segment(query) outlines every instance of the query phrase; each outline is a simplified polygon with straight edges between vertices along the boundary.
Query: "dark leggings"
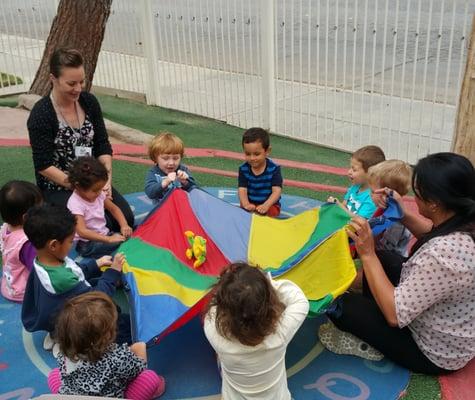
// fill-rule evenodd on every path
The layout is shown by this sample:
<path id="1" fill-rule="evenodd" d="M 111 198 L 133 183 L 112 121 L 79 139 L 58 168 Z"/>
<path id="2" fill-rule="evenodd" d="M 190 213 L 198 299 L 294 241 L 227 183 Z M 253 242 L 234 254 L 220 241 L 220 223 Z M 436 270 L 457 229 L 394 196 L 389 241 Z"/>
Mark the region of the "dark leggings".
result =
<path id="1" fill-rule="evenodd" d="M 393 327 L 389 325 L 370 292 L 367 282 L 363 276 L 363 294 L 346 293 L 339 298 L 335 308 L 326 314 L 339 329 L 353 334 L 378 350 L 394 362 L 414 372 L 432 375 L 436 375 L 450 372 L 433 364 L 422 352 L 414 340 L 408 327 L 403 328 Z M 389 278 L 395 287 L 399 282 L 402 264 L 406 260 L 394 252 L 382 251 L 377 254 Z"/>
<path id="2" fill-rule="evenodd" d="M 134 227 L 134 216 L 132 211 L 128 203 L 122 195 L 113 187 L 112 190 L 112 199 L 113 203 L 119 207 L 124 215 L 127 222 L 130 227 Z M 45 202 L 54 205 L 60 205 L 66 207 L 68 200 L 72 193 L 71 191 L 67 190 L 54 191 L 46 190 L 42 191 Z M 115 232 L 120 232 L 120 227 L 118 223 L 110 213 L 106 210 L 105 215 L 106 221 L 106 225 L 110 231 Z"/>

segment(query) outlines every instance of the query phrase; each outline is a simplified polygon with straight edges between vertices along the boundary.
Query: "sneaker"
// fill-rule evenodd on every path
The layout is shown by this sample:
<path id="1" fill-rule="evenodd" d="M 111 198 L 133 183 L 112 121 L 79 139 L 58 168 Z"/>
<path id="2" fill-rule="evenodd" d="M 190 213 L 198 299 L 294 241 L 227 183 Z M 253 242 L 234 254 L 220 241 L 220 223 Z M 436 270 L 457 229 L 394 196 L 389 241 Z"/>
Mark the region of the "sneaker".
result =
<path id="1" fill-rule="evenodd" d="M 323 324 L 319 327 L 318 335 L 321 342 L 324 346 L 326 348 L 330 351 L 337 354 L 342 354 L 353 355 L 373 361 L 380 361 L 385 356 L 365 342 L 350 333 L 339 330 L 331 321 L 327 323 Z"/>
<path id="2" fill-rule="evenodd" d="M 60 350 L 59 343 L 54 343 L 53 347 L 52 348 L 52 354 L 55 359 L 57 359 L 58 358 L 61 351 Z"/>
<path id="3" fill-rule="evenodd" d="M 157 389 L 153 395 L 153 399 L 160 397 L 165 391 L 166 385 L 164 377 L 160 375 L 158 375 L 158 378 L 160 382 L 157 388 Z"/>
<path id="4" fill-rule="evenodd" d="M 55 343 L 53 339 L 51 337 L 50 333 L 47 333 L 47 334 L 44 339 L 43 344 L 43 349 L 49 351 L 51 351 L 52 350 Z"/>

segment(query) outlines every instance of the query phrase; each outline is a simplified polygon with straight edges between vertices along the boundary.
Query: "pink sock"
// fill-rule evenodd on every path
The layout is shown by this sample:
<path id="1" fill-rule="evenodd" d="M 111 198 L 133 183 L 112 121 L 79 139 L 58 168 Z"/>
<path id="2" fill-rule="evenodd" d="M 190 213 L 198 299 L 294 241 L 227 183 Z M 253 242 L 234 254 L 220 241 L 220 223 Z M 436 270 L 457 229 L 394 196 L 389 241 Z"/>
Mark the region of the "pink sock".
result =
<path id="1" fill-rule="evenodd" d="M 60 372 L 58 368 L 54 368 L 49 374 L 47 380 L 48 385 L 50 390 L 52 394 L 57 394 L 61 386 L 61 377 Z"/>
<path id="2" fill-rule="evenodd" d="M 125 392 L 125 398 L 133 400 L 150 400 L 160 396 L 164 393 L 165 389 L 165 379 L 161 376 L 157 375 L 153 370 L 146 369 L 139 374 L 134 380 L 129 383 Z"/>

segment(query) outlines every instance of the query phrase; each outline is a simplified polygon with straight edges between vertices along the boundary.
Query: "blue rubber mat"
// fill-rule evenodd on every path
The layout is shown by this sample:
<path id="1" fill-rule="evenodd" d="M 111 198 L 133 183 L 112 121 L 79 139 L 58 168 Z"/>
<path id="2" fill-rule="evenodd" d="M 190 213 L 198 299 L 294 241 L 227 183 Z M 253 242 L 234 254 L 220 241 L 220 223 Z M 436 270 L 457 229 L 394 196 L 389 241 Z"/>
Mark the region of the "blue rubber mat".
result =
<path id="1" fill-rule="evenodd" d="M 379 362 L 371 362 L 356 357 L 336 355 L 324 349 L 319 342 L 316 334 L 318 327 L 324 321 L 323 317 L 312 319 L 307 319 L 289 346 L 286 359 L 289 386 L 294 399 L 371 400 L 379 399 L 384 400 L 397 399 L 408 384 L 409 372 L 385 359 Z M 183 327 L 164 338 L 159 344 L 148 350 L 149 366 L 167 379 L 167 390 L 162 399 L 218 399 L 221 384 L 214 352 L 206 340 L 199 319 L 196 318 Z M 28 333 L 23 330 L 20 319 L 21 306 L 0 298 L 0 400 L 13 399 L 26 399 L 48 392 L 46 377 L 50 369 L 56 367 L 52 354 L 41 349 L 45 332 Z M 319 205 L 317 201 L 296 196 L 288 196 L 284 195 L 282 199 L 282 215 L 290 216 Z M 125 196 L 133 208 L 138 222 L 145 217 L 153 205 L 143 193 L 136 193 Z M 205 188 L 212 194 L 232 203 L 238 203 L 236 189 L 220 188 Z"/>

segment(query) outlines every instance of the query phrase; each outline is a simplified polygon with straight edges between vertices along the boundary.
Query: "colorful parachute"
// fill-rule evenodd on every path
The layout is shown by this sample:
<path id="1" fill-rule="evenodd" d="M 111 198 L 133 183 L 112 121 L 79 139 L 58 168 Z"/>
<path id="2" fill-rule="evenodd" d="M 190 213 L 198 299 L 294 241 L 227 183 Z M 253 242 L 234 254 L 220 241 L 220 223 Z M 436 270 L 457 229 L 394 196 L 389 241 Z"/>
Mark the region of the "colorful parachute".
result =
<path id="1" fill-rule="evenodd" d="M 119 248 L 127 256 L 127 263 L 124 268 L 125 279 L 130 289 L 129 296 L 135 340 L 154 342 L 163 335 L 181 325 L 198 313 L 206 301 L 206 295 L 223 267 L 233 261 L 247 261 L 271 273 L 275 279 L 290 279 L 299 285 L 311 302 L 313 312 L 317 312 L 326 304 L 346 290 L 354 278 L 356 273 L 349 249 L 347 236 L 343 228 L 350 219 L 345 212 L 333 204 L 326 204 L 318 209 L 309 210 L 289 219 L 276 219 L 250 214 L 199 189 L 194 189 L 188 193 L 177 188 L 149 216 L 129 240 Z M 189 230 L 207 239 L 206 262 L 197 269 L 193 269 L 192 262 L 184 255 L 189 244 L 184 232 Z"/>

